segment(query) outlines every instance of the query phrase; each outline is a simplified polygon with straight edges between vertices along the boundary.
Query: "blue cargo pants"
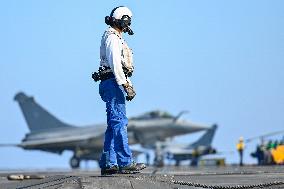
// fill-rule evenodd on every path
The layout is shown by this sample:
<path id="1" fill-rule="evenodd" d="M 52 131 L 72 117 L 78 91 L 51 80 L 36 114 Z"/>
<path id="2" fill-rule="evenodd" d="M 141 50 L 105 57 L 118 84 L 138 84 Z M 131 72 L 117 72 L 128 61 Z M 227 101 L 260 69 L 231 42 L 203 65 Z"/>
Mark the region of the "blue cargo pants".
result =
<path id="1" fill-rule="evenodd" d="M 99 162 L 100 168 L 108 168 L 117 165 L 120 167 L 128 166 L 132 161 L 132 154 L 128 144 L 127 128 L 128 120 L 126 116 L 125 99 L 124 93 L 122 91 L 114 78 L 112 78 L 101 82 L 99 86 L 99 92 L 102 99 L 106 103 L 107 123 L 107 128 L 105 132 L 105 136 L 103 152 L 101 158 Z"/>

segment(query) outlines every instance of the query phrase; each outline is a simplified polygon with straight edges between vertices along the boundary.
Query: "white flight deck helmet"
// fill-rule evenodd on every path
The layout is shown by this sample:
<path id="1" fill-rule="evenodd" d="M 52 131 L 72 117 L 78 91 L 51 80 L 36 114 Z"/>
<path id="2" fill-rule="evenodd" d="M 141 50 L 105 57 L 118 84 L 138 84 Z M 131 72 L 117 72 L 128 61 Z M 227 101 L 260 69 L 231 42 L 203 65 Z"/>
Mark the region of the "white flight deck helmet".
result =
<path id="1" fill-rule="evenodd" d="M 125 34 L 126 32 L 130 35 L 132 35 L 134 34 L 130 27 L 131 23 L 132 13 L 127 7 L 123 6 L 120 6 L 115 8 L 111 11 L 110 16 L 106 16 L 105 18 L 105 22 L 106 24 L 111 26 L 115 26 L 122 30 Z"/>

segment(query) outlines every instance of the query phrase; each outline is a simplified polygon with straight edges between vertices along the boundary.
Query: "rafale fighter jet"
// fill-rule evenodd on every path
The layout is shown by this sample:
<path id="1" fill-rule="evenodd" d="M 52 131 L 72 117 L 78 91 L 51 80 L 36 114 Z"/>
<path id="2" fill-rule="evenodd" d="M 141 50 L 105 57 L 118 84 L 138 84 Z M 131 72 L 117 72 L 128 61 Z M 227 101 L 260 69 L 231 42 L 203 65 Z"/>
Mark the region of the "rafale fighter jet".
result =
<path id="1" fill-rule="evenodd" d="M 184 145 L 184 144 L 180 146 L 176 144 L 171 144 L 166 147 L 164 151 L 166 152 L 168 158 L 170 159 L 174 159 L 176 162 L 176 166 L 178 166 L 182 160 L 191 160 L 191 165 L 197 165 L 199 158 L 204 155 L 212 154 L 216 153 L 216 149 L 211 146 L 215 133 L 217 129 L 217 125 L 214 125 L 206 131 L 198 140 L 193 143 L 188 145 Z"/>
<path id="2" fill-rule="evenodd" d="M 98 160 L 102 151 L 104 138 L 104 133 L 106 128 L 106 124 L 97 124 L 92 126 L 78 127 L 65 123 L 61 121 L 52 115 L 42 107 L 36 103 L 33 97 L 29 97 L 21 92 L 16 94 L 14 99 L 19 103 L 21 109 L 30 131 L 24 138 L 20 144 L 16 145 L 17 146 L 27 150 L 40 150 L 60 154 L 65 150 L 69 150 L 74 152 L 73 156 L 70 160 L 70 164 L 72 168 L 78 168 L 81 160 Z M 154 111 L 153 112 L 147 113 L 141 116 L 129 119 L 128 130 L 129 144 L 140 144 L 146 148 L 154 145 L 158 141 L 163 141 L 167 138 L 179 135 L 191 133 L 207 129 L 205 126 L 190 123 L 179 119 L 182 113 L 177 116 L 173 116 L 164 112 Z"/>

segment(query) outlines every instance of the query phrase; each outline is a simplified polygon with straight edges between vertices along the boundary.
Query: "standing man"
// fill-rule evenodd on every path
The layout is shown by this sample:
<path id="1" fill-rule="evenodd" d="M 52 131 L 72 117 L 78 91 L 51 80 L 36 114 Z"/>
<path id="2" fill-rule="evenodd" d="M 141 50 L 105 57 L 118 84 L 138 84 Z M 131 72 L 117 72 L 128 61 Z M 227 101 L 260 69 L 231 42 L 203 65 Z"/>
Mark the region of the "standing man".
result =
<path id="1" fill-rule="evenodd" d="M 243 153 L 245 145 L 243 139 L 243 137 L 241 137 L 240 136 L 239 141 L 237 144 L 237 146 L 236 146 L 239 153 L 240 159 L 239 165 L 242 166 L 243 166 Z"/>
<path id="2" fill-rule="evenodd" d="M 109 174 L 113 174 L 118 172 L 123 173 L 129 173 L 142 170 L 146 167 L 144 163 L 135 163 L 133 160 L 132 154 L 128 144 L 127 129 L 128 120 L 126 114 L 125 100 L 130 101 L 134 98 L 136 94 L 129 78 L 131 77 L 134 70 L 132 55 L 132 51 L 122 37 L 122 34 L 127 32 L 130 36 L 134 34 L 130 27 L 131 23 L 132 13 L 127 7 L 122 6 L 114 8 L 111 12 L 110 15 L 105 17 L 105 23 L 110 26 L 104 33 L 101 40 L 100 53 L 100 67 L 98 72 L 95 72 L 92 76 L 95 81 L 101 81 L 99 87 L 99 92 L 102 99 L 106 104 L 107 122 L 107 128 L 105 133 L 104 148 L 99 163 L 102 175 Z M 126 93 L 126 97 L 124 96 L 124 92 Z"/>

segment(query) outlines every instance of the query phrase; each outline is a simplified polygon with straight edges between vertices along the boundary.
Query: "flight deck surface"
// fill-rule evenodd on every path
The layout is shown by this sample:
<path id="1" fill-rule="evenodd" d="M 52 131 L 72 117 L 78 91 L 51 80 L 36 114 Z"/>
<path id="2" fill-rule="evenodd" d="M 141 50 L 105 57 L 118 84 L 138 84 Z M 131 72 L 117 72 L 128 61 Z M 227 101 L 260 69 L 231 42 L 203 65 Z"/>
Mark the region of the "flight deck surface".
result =
<path id="1" fill-rule="evenodd" d="M 92 189 L 110 188 L 123 189 L 143 189 L 147 188 L 160 189 L 168 189 L 187 188 L 191 189 L 212 188 L 220 189 L 241 188 L 266 188 L 273 189 L 284 188 L 284 166 L 265 166 L 261 167 L 255 166 L 248 166 L 240 167 L 236 166 L 214 167 L 198 167 L 194 168 L 185 166 L 180 167 L 167 167 L 158 169 L 150 167 L 137 174 L 120 174 L 109 176 L 100 176 L 100 172 L 97 170 L 90 170 L 58 171 L 51 170 L 43 171 L 0 171 L 0 189 L 12 189 L 16 188 L 27 189 L 47 188 L 56 189 Z M 13 175 L 22 175 L 44 176 L 46 178 L 40 179 L 8 180 L 6 176 Z"/>

